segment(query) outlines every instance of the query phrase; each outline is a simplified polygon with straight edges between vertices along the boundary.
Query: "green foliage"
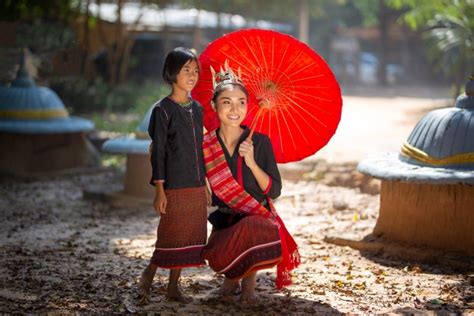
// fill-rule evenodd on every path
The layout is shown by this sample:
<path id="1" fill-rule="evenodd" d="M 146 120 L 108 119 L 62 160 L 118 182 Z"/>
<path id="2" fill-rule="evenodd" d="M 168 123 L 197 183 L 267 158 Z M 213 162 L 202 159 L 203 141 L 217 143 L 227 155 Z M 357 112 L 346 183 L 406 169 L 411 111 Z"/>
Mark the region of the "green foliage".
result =
<path id="1" fill-rule="evenodd" d="M 358 9 L 361 14 L 363 18 L 362 23 L 365 26 L 372 26 L 377 25 L 378 21 L 377 12 L 378 14 L 379 2 L 381 0 L 355 0 L 357 1 L 353 1 L 354 6 Z"/>
<path id="2" fill-rule="evenodd" d="M 461 9 L 460 6 L 466 3 L 466 0 L 387 0 L 388 5 L 394 8 L 407 10 L 405 14 L 402 17 L 403 21 L 410 27 L 415 30 L 426 27 L 427 23 L 437 14 L 448 13 L 452 14 Z"/>
<path id="3" fill-rule="evenodd" d="M 29 48 L 36 58 L 38 62 L 35 66 L 40 74 L 45 74 L 50 72 L 52 68 L 52 60 L 54 55 L 60 51 L 69 48 L 73 46 L 75 39 L 74 33 L 69 26 L 70 21 L 77 16 L 80 1 L 55 0 L 47 1 L 25 0 L 4 0 L 0 2 L 0 21 L 12 21 L 16 22 L 15 44 L 8 48 L 0 47 L 0 65 L 3 73 L 12 71 L 18 63 L 18 58 L 12 59 L 7 52 L 10 50 L 15 50 L 19 51 L 24 48 Z M 9 81 L 6 79 L 11 79 L 9 75 L 2 76 L 2 81 Z M 10 65 L 10 67 L 5 67 L 2 65 Z"/>
<path id="4" fill-rule="evenodd" d="M 143 112 L 155 101 L 166 94 L 168 89 L 153 82 L 137 83 L 139 82 L 129 82 L 115 86 L 111 86 L 99 78 L 91 81 L 81 78 L 75 78 L 71 79 L 63 78 L 59 78 L 51 81 L 50 86 L 61 98 L 71 113 L 91 113 L 114 112 L 128 113 Z"/>
<path id="5" fill-rule="evenodd" d="M 117 113 L 94 113 L 91 117 L 85 116 L 89 119 L 93 121 L 96 130 L 111 132 L 124 133 L 129 133 L 134 132 L 139 124 L 141 117 L 138 115 L 133 115 Z"/>
<path id="6" fill-rule="evenodd" d="M 427 46 L 428 56 L 434 67 L 439 73 L 447 77 L 451 80 L 458 86 L 457 93 L 459 93 L 459 88 L 473 71 L 474 45 L 474 0 L 390 0 L 390 5 L 397 8 L 404 8 L 408 11 L 401 18 L 412 28 L 416 30 L 419 29 L 423 30 L 423 37 Z"/>
<path id="7" fill-rule="evenodd" d="M 120 169 L 125 168 L 126 160 L 126 156 L 124 155 L 114 155 L 103 153 L 101 153 L 101 165 L 105 167 L 119 168 Z"/>
<path id="8" fill-rule="evenodd" d="M 84 115 L 91 118 L 95 124 L 97 130 L 101 130 L 119 132 L 134 132 L 147 111 L 155 102 L 169 93 L 169 88 L 151 81 L 142 83 L 134 82 L 128 82 L 120 85 L 114 86 L 109 85 L 101 79 L 90 81 L 83 79 L 56 79 L 50 83 L 50 87 L 60 96 L 71 114 L 77 114 Z"/>
<path id="9" fill-rule="evenodd" d="M 46 1 L 30 0 L 2 0 L 0 3 L 0 20 L 9 21 L 29 21 L 38 18 L 42 18 L 46 20 L 54 19 L 55 20 L 67 20 L 72 16 L 76 14 L 79 3 L 80 5 L 80 0 L 50 0 Z"/>
<path id="10" fill-rule="evenodd" d="M 74 34 L 71 28 L 67 25 L 57 22 L 45 22 L 39 19 L 37 19 L 30 23 L 22 23 L 17 27 L 16 42 L 19 47 L 27 47 L 34 51 L 37 54 L 54 52 L 72 47 L 74 43 Z"/>

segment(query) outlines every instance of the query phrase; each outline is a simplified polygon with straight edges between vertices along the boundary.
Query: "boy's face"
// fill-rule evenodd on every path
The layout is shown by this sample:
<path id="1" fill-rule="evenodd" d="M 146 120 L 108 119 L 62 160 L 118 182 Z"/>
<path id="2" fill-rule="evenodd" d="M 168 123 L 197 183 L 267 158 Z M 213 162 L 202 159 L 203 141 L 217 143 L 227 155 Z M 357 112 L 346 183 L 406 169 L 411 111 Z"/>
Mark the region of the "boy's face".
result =
<path id="1" fill-rule="evenodd" d="M 198 64 L 193 60 L 189 60 L 180 70 L 176 77 L 176 83 L 173 84 L 174 88 L 182 89 L 189 93 L 190 93 L 197 83 L 199 75 L 199 71 Z"/>

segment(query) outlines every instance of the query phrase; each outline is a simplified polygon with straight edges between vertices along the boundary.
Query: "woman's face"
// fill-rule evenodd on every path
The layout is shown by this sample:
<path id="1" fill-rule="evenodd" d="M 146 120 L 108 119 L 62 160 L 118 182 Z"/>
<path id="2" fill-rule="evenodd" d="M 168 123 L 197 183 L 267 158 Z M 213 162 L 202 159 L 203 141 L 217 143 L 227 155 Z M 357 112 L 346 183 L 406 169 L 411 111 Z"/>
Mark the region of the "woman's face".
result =
<path id="1" fill-rule="evenodd" d="M 242 122 L 245 118 L 247 113 L 247 97 L 243 91 L 237 87 L 231 85 L 230 87 L 222 91 L 217 98 L 215 106 L 216 111 L 222 127 L 222 125 L 232 127 L 236 127 L 240 126 Z"/>

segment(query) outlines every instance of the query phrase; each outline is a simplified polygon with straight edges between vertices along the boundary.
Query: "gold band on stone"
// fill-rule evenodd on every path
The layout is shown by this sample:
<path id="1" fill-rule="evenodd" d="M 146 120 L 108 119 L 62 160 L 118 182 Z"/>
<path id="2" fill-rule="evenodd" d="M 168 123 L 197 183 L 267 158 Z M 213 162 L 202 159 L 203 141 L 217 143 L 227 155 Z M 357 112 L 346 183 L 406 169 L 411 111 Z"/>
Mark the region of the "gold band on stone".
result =
<path id="1" fill-rule="evenodd" d="M 136 139 L 145 139 L 149 140 L 150 138 L 148 132 L 136 131 L 132 133 L 134 134 Z"/>
<path id="2" fill-rule="evenodd" d="M 474 163 L 474 152 L 455 155 L 447 157 L 440 159 L 429 156 L 428 154 L 405 142 L 402 146 L 401 150 L 401 154 L 408 157 L 427 164 L 437 166 L 456 164 Z"/>
<path id="3" fill-rule="evenodd" d="M 0 118 L 23 119 L 50 119 L 57 118 L 68 117 L 68 112 L 63 109 L 55 109 L 53 110 L 0 110 Z"/>

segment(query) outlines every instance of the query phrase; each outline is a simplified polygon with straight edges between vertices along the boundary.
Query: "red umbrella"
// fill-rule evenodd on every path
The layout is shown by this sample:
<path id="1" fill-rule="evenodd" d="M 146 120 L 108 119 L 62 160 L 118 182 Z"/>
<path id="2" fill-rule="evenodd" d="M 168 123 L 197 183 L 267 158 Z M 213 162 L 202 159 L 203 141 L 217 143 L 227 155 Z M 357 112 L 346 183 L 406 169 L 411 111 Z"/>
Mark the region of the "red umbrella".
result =
<path id="1" fill-rule="evenodd" d="M 213 130 L 219 126 L 219 121 L 210 104 L 212 93 L 212 78 L 210 66 L 217 70 L 228 60 L 230 68 L 237 70 L 240 66 L 242 79 L 249 92 L 249 109 L 244 124 L 249 126 L 253 125 L 256 131 L 266 134 L 270 137 L 277 162 L 283 163 L 300 160 L 313 154 L 326 145 L 336 130 L 341 116 L 342 100 L 339 86 L 331 70 L 322 58 L 307 45 L 288 35 L 269 30 L 249 29 L 232 32 L 216 40 L 207 46 L 199 58 L 202 70 L 199 81 L 192 94 L 204 107 L 204 124 L 207 130 Z"/>

